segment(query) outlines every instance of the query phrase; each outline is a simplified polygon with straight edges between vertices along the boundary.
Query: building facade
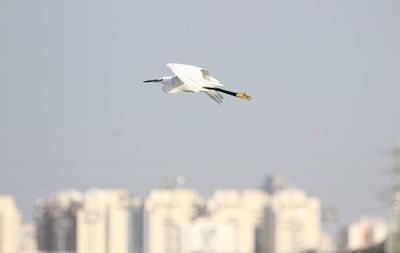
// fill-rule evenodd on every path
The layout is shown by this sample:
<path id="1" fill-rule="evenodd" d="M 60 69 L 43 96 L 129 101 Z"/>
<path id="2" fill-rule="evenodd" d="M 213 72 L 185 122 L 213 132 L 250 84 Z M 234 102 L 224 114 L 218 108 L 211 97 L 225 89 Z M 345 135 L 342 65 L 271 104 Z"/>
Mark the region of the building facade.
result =
<path id="1" fill-rule="evenodd" d="M 103 253 L 142 253 L 143 248 L 142 244 L 143 240 L 143 214 L 141 200 L 131 196 L 126 190 L 110 189 L 99 190 L 93 189 L 83 193 L 71 190 L 58 193 L 52 196 L 48 199 L 41 199 L 36 202 L 35 209 L 35 221 L 36 239 L 38 248 L 40 252 Z"/>
<path id="2" fill-rule="evenodd" d="M 217 190 L 207 203 L 207 208 L 208 214 L 214 221 L 218 222 L 231 224 L 234 228 L 237 237 L 236 240 L 236 252 L 245 253 L 255 253 L 257 248 L 257 230 L 261 225 L 265 207 L 269 204 L 269 199 L 268 194 L 260 190 L 246 190 L 242 191 L 230 190 Z"/>
<path id="3" fill-rule="evenodd" d="M 183 230 L 189 226 L 198 215 L 200 211 L 204 206 L 204 202 L 197 192 L 187 189 L 160 189 L 151 191 L 145 203 L 144 214 L 144 240 L 145 244 L 144 251 L 146 253 L 183 253 Z"/>
<path id="4" fill-rule="evenodd" d="M 34 224 L 32 223 L 27 223 L 22 225 L 21 234 L 21 244 L 20 253 L 38 253 L 37 247 L 36 236 L 36 229 Z"/>
<path id="5" fill-rule="evenodd" d="M 139 198 L 133 197 L 126 191 L 117 189 L 103 190 L 94 189 L 85 193 L 82 209 L 78 210 L 77 221 L 77 253 L 141 253 L 142 247 L 141 243 L 142 235 L 141 202 Z"/>
<path id="6" fill-rule="evenodd" d="M 19 211 L 16 206 L 14 199 L 10 196 L 0 196 L 0 253 L 20 253 L 20 242 L 21 224 L 22 220 L 21 215 Z"/>
<path id="7" fill-rule="evenodd" d="M 82 206 L 83 195 L 79 192 L 72 190 L 66 191 L 55 194 L 48 199 L 40 199 L 36 201 L 34 214 L 35 218 L 37 244 L 39 251 L 54 252 L 76 252 L 77 238 L 76 229 L 77 231 L 77 212 Z"/>
<path id="8" fill-rule="evenodd" d="M 387 238 L 388 232 L 388 228 L 387 224 L 384 219 L 376 217 L 364 217 L 352 223 L 345 228 L 344 233 L 344 251 L 349 251 L 362 250 L 371 247 L 375 246 L 381 243 Z"/>
<path id="9" fill-rule="evenodd" d="M 263 252 L 268 253 L 297 253 L 309 251 L 316 251 L 319 249 L 321 237 L 320 214 L 320 204 L 318 199 L 309 197 L 302 191 L 294 188 L 286 188 L 275 193 L 271 197 L 270 203 L 265 210 L 264 223 L 264 234 L 265 238 L 264 243 Z"/>
<path id="10" fill-rule="evenodd" d="M 239 252 L 238 249 L 237 234 L 237 230 L 232 223 L 223 222 L 213 219 L 209 217 L 202 217 L 197 219 L 190 224 L 183 228 L 182 232 L 182 252 L 189 253 L 235 253 Z"/>

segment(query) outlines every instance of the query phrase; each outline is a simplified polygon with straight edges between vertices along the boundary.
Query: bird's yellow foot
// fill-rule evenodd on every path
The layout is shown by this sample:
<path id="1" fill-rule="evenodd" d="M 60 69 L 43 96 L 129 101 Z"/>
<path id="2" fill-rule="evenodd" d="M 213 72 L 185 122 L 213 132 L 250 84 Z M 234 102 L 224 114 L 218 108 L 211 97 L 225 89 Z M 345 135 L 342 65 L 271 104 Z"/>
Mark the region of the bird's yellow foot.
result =
<path id="1" fill-rule="evenodd" d="M 236 97 L 243 99 L 251 100 L 252 98 L 252 97 L 248 95 L 244 92 L 240 92 L 236 94 Z"/>

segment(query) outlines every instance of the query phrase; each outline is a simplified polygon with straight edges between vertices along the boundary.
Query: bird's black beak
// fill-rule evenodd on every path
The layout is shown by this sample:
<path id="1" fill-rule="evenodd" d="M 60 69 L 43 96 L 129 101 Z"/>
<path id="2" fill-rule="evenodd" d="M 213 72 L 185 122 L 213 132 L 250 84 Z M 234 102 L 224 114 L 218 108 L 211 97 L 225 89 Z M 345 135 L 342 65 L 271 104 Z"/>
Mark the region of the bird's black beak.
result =
<path id="1" fill-rule="evenodd" d="M 152 79 L 150 80 L 146 80 L 142 82 L 144 83 L 156 82 L 160 82 L 163 80 L 161 79 Z"/>

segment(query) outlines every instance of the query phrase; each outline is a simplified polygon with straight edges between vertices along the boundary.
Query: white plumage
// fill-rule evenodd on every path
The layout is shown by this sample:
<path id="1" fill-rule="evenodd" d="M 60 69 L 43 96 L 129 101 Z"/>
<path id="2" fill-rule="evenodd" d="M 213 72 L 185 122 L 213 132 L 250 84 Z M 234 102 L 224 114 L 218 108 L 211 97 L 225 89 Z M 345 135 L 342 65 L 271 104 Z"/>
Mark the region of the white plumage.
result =
<path id="1" fill-rule="evenodd" d="M 238 93 L 229 91 L 222 89 L 223 85 L 216 79 L 209 74 L 208 70 L 198 67 L 189 65 L 173 63 L 170 63 L 166 65 L 176 76 L 167 76 L 157 79 L 148 80 L 143 82 L 159 82 L 163 84 L 163 88 L 164 92 L 168 93 L 191 92 L 197 93 L 202 92 L 208 95 L 212 99 L 216 102 L 220 104 L 222 102 L 223 96 L 219 92 L 225 93 L 234 96 L 245 99 L 250 99 L 252 98 L 242 92 Z"/>

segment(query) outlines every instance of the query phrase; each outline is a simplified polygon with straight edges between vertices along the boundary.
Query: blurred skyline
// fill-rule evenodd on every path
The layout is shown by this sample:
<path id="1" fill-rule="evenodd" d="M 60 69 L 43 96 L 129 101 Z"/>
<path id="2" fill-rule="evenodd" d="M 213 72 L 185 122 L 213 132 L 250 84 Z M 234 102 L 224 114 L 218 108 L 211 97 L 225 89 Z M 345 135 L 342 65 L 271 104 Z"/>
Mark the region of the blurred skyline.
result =
<path id="1" fill-rule="evenodd" d="M 60 190 L 69 188 L 86 189 L 96 186 L 126 188 L 134 194 L 145 196 L 150 189 L 160 185 L 165 177 L 183 174 L 188 180 L 186 186 L 207 195 L 220 188 L 257 188 L 267 174 L 277 174 L 309 193 L 321 199 L 322 205 L 340 207 L 343 213 L 342 221 L 349 221 L 363 214 L 383 213 L 376 196 L 391 183 L 392 158 L 388 153 L 396 144 L 400 131 L 400 15 L 400 2 L 396 1 L 213 1 L 190 2 L 174 1 L 114 1 L 6 0 L 0 2 L 0 194 L 13 194 L 26 219 L 30 219 L 34 200 Z M 171 74 L 164 64 L 170 62 L 185 63 L 204 67 L 227 87 L 233 90 L 243 89 L 254 98 L 250 103 L 226 97 L 222 105 L 218 106 L 206 96 L 187 94 L 166 95 L 158 84 L 141 84 L 142 80 Z"/>

